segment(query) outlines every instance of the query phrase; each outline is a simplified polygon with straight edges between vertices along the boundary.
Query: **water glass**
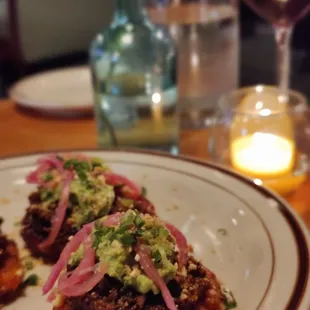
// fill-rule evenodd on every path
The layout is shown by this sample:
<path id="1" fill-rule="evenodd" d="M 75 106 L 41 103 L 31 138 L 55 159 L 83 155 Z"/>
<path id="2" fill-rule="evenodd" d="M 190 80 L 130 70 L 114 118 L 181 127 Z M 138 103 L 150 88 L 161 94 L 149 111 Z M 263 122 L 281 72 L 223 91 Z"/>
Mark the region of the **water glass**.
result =
<path id="1" fill-rule="evenodd" d="M 157 0 L 149 0 L 149 13 L 153 22 L 159 24 L 163 24 L 167 26 L 178 47 L 178 78 L 179 92 L 182 108 L 193 114 L 192 109 L 205 110 L 214 110 L 221 94 L 237 88 L 239 77 L 239 34 L 238 9 L 237 2 L 226 0 L 194 0 L 190 1 L 186 0 L 173 1 Z"/>

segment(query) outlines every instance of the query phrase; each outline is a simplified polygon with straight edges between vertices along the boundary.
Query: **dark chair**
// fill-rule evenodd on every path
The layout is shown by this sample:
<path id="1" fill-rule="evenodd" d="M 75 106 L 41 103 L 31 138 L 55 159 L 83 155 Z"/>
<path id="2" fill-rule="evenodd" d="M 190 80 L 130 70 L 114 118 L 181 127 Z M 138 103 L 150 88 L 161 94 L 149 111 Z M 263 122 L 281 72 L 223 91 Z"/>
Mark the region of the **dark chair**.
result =
<path id="1" fill-rule="evenodd" d="M 22 71 L 23 63 L 24 63 L 22 55 L 19 37 L 18 24 L 17 0 L 0 0 L 4 9 L 6 14 L 1 17 L 5 20 L 0 21 L 0 24 L 4 29 L 0 35 L 0 62 L 8 62 L 18 71 Z"/>

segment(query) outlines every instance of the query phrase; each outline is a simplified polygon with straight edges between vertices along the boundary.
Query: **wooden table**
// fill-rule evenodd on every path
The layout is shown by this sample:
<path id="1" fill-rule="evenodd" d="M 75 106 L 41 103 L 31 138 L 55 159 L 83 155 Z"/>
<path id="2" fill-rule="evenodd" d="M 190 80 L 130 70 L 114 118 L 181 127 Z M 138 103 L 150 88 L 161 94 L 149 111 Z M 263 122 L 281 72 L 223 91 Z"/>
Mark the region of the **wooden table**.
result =
<path id="1" fill-rule="evenodd" d="M 6 156 L 32 152 L 57 150 L 77 148 L 97 148 L 95 123 L 92 118 L 70 120 L 45 118 L 41 116 L 36 116 L 32 114 L 27 114 L 17 109 L 11 101 L 0 101 L 0 156 Z M 202 159 L 207 159 L 207 149 L 206 145 L 207 139 L 207 134 L 206 130 L 195 131 L 189 130 L 183 130 L 181 134 L 181 154 L 193 156 Z M 285 198 L 297 211 L 302 217 L 310 229 L 310 177 L 296 192 Z"/>

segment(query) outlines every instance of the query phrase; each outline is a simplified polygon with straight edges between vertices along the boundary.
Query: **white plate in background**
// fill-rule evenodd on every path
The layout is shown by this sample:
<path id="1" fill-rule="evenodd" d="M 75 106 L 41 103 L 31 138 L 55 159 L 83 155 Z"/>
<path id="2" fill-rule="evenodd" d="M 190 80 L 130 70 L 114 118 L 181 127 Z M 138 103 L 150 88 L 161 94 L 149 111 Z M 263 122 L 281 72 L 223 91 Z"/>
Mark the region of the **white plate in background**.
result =
<path id="1" fill-rule="evenodd" d="M 93 96 L 91 82 L 91 77 L 90 68 L 87 66 L 82 66 L 48 71 L 27 77 L 19 81 L 10 89 L 9 94 L 10 98 L 15 101 L 18 106 L 36 111 L 53 115 L 60 115 L 73 116 L 93 113 Z"/>

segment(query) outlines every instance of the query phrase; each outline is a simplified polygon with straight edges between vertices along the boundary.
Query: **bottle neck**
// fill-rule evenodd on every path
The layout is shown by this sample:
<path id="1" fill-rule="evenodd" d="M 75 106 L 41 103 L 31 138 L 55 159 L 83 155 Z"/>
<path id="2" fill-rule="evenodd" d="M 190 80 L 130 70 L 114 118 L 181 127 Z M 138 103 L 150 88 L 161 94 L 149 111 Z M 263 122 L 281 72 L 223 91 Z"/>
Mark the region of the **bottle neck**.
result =
<path id="1" fill-rule="evenodd" d="M 145 1 L 146 0 L 116 0 L 115 20 L 122 23 L 131 22 L 135 23 L 143 21 L 146 17 L 146 13 L 144 5 Z"/>

